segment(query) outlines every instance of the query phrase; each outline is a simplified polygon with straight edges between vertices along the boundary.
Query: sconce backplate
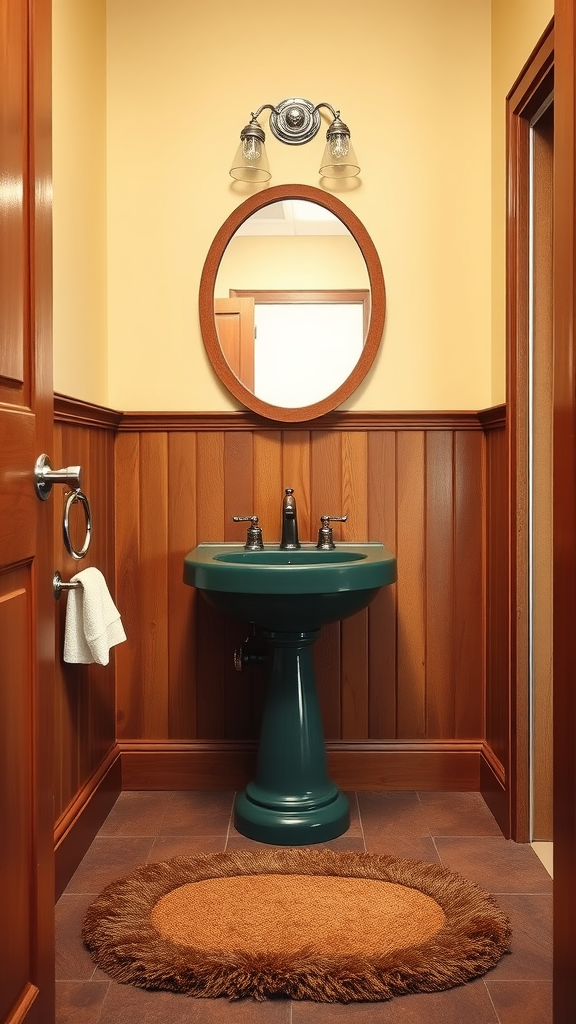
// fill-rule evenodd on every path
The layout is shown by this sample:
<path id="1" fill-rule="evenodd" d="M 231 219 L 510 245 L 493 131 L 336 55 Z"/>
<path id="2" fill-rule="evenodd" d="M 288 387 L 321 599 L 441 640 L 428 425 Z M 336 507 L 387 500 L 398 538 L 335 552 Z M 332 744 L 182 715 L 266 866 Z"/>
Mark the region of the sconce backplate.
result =
<path id="1" fill-rule="evenodd" d="M 272 132 L 278 140 L 286 144 L 297 145 L 304 144 L 316 136 L 320 128 L 321 118 L 318 111 L 310 101 L 300 98 L 291 98 L 282 101 L 271 111 L 269 124 Z"/>

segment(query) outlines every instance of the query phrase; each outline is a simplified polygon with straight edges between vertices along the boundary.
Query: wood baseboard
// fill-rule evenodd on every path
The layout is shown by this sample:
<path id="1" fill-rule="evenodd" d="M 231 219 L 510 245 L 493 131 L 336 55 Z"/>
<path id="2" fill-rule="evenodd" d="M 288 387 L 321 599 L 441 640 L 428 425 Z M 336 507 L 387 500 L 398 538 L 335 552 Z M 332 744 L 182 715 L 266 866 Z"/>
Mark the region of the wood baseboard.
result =
<path id="1" fill-rule="evenodd" d="M 481 754 L 480 769 L 480 790 L 489 808 L 506 838 L 511 838 L 511 817 L 510 796 L 506 782 L 506 774 L 505 769 L 488 744 L 484 743 Z"/>
<path id="2" fill-rule="evenodd" d="M 485 745 L 482 740 L 460 741 L 371 742 L 332 741 L 327 743 L 328 770 L 331 778 L 342 788 L 348 790 L 416 790 L 479 791 L 481 787 L 481 755 Z M 255 742 L 217 741 L 212 742 L 150 741 L 133 740 L 119 742 L 122 762 L 122 790 L 242 789 L 253 776 L 256 768 L 256 746 Z"/>
<path id="3" fill-rule="evenodd" d="M 56 900 L 61 895 L 115 802 L 121 791 L 121 761 L 119 748 L 115 745 L 98 768 L 79 791 L 75 798 L 56 823 L 54 833 L 56 891 Z"/>
<path id="4" fill-rule="evenodd" d="M 242 789 L 253 776 L 256 768 L 257 743 L 245 741 L 154 741 L 132 740 L 115 745 L 57 822 L 54 829 L 56 898 L 61 895 L 122 790 L 203 790 Z M 481 791 L 504 834 L 509 835 L 508 799 L 502 766 L 484 740 L 459 741 L 367 742 L 332 741 L 327 743 L 328 770 L 331 778 L 344 790 L 408 790 Z"/>

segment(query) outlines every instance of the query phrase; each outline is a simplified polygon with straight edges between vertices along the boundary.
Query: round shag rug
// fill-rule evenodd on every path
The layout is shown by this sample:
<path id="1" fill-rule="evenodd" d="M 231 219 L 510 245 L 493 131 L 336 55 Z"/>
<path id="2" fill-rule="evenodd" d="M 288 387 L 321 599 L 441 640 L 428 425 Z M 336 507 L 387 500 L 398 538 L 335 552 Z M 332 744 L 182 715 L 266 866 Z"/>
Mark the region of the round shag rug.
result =
<path id="1" fill-rule="evenodd" d="M 393 857 L 350 852 L 336 853 L 326 849 L 274 849 L 201 855 L 145 865 L 107 887 L 87 910 L 82 935 L 97 965 L 118 981 L 150 989 L 163 989 L 199 997 L 264 998 L 275 996 L 330 1002 L 375 1001 L 410 992 L 436 991 L 456 986 L 488 971 L 508 949 L 511 933 L 509 921 L 491 895 L 466 879 L 437 865 Z"/>

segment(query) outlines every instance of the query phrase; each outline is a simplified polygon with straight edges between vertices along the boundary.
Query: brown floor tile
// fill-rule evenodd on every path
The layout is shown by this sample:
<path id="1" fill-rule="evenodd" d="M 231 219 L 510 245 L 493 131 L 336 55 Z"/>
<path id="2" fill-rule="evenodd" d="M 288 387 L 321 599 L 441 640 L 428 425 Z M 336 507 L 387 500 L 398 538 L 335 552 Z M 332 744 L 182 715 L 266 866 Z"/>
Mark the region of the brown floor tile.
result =
<path id="1" fill-rule="evenodd" d="M 552 880 L 529 844 L 517 844 L 503 838 L 442 838 L 434 839 L 443 865 L 462 874 L 494 894 L 503 893 L 550 893 L 552 889 Z"/>
<path id="2" fill-rule="evenodd" d="M 349 836 L 362 836 L 362 827 L 359 810 L 357 796 L 356 792 L 344 792 L 344 794 L 348 799 L 350 807 L 350 825 L 346 835 Z"/>
<path id="3" fill-rule="evenodd" d="M 502 832 L 480 793 L 474 792 L 418 792 L 419 799 L 429 831 L 434 836 L 493 836 L 502 837 Z"/>
<path id="4" fill-rule="evenodd" d="M 434 1021 L 450 1024 L 499 1024 L 532 1024 L 550 1024 L 552 881 L 531 848 L 505 841 L 479 794 L 457 793 L 362 792 L 348 795 L 351 806 L 351 828 L 343 837 L 310 848 L 328 847 L 337 850 L 361 850 L 442 863 L 493 892 L 503 910 L 510 916 L 513 929 L 512 952 L 481 980 L 441 993 L 412 995 L 381 1003 L 328 1004 L 283 1000 L 257 1001 L 200 1000 L 165 992 L 150 992 L 112 982 L 94 966 L 80 939 L 81 920 L 92 895 L 146 861 L 163 860 L 175 856 L 223 850 L 228 836 L 227 849 L 270 848 L 241 836 L 230 823 L 234 793 L 228 792 L 123 792 L 57 905 L 58 1024 L 126 1024 L 136 1020 L 141 1024 L 217 1024 L 367 1024 L 422 1024 Z"/>
<path id="5" fill-rule="evenodd" d="M 188 792 L 176 792 L 170 802 L 157 833 L 160 836 L 196 835 L 211 836 L 219 835 L 226 836 L 230 821 L 234 796 L 233 792 L 192 791 Z"/>
<path id="6" fill-rule="evenodd" d="M 94 975 L 95 965 L 81 938 L 81 927 L 87 909 L 93 900 L 93 894 L 69 894 L 65 893 L 60 898 L 56 906 L 56 981 L 87 981 Z"/>
<path id="7" fill-rule="evenodd" d="M 99 836 L 131 836 L 152 837 L 156 836 L 166 811 L 174 796 L 173 792 L 151 792 L 127 791 L 121 793 L 108 816 L 99 831 Z"/>
<path id="8" fill-rule="evenodd" d="M 552 972 L 552 895 L 513 895 L 505 894 L 497 897 L 498 904 L 510 919 L 512 928 L 511 954 L 504 956 L 493 970 L 486 977 L 487 982 L 510 980 L 519 981 L 550 980 Z"/>
<path id="9" fill-rule="evenodd" d="M 401 858 L 407 858 L 432 863 L 439 863 L 440 859 L 432 837 L 426 837 L 399 835 L 385 831 L 381 833 L 371 828 L 365 838 L 366 849 L 368 853 L 381 854 Z"/>
<path id="10" fill-rule="evenodd" d="M 292 1006 L 292 1019 L 291 1024 L 381 1024 L 393 1024 L 398 1018 L 395 1010 L 401 1000 L 395 999 L 388 1002 L 334 1004 L 330 1003 L 317 1003 L 309 1001 L 293 1001 Z"/>
<path id="11" fill-rule="evenodd" d="M 143 990 L 130 985 L 117 985 L 112 983 L 97 1024 L 168 1024 L 290 1024 L 290 1002 L 286 1000 L 259 1002 L 251 1000 L 231 1001 L 227 999 L 196 999 L 168 992 Z"/>
<path id="12" fill-rule="evenodd" d="M 430 836 L 423 808 L 415 792 L 370 792 L 360 791 L 358 797 L 360 814 L 364 835 L 367 840 L 371 833 L 391 832 L 399 836 Z"/>
<path id="13" fill-rule="evenodd" d="M 223 852 L 227 841 L 225 833 L 220 836 L 166 836 L 155 838 L 150 853 L 147 859 L 149 863 L 152 862 L 168 860 L 174 857 L 180 857 L 193 856 L 197 854 Z"/>
<path id="14" fill-rule="evenodd" d="M 336 851 L 354 851 L 363 852 L 365 849 L 364 842 L 360 836 L 350 836 L 345 835 L 323 843 L 315 844 L 307 848 L 314 849 L 326 848 Z M 270 848 L 283 849 L 291 849 L 289 848 L 301 849 L 306 848 L 301 846 L 297 847 L 279 846 L 274 847 L 272 844 L 266 844 L 255 841 L 241 835 L 235 830 L 231 830 L 225 850 L 256 849 Z"/>
<path id="15" fill-rule="evenodd" d="M 428 993 L 396 997 L 386 1002 L 371 1003 L 327 1004 L 307 1002 L 293 1002 L 292 1024 L 362 1024 L 441 1024 L 498 1024 L 498 1019 L 483 980 L 479 980 L 439 993 Z"/>
<path id="16" fill-rule="evenodd" d="M 344 835 L 310 848 L 326 848 L 337 852 L 342 851 L 365 852 L 365 841 L 359 836 L 350 835 L 348 832 Z"/>
<path id="17" fill-rule="evenodd" d="M 80 982 L 58 981 L 56 985 L 56 1024 L 99 1024 L 100 1018 L 100 1012 L 109 988 L 109 981 L 89 982 Z"/>
<path id="18" fill-rule="evenodd" d="M 136 867 L 146 862 L 153 843 L 153 838 L 103 837 L 97 836 L 74 874 L 65 891 L 67 893 L 90 893 L 97 894 L 109 883 L 128 874 Z"/>
<path id="19" fill-rule="evenodd" d="M 552 1018 L 552 981 L 515 981 L 487 980 L 486 984 L 500 1020 L 500 1024 L 551 1024 Z"/>

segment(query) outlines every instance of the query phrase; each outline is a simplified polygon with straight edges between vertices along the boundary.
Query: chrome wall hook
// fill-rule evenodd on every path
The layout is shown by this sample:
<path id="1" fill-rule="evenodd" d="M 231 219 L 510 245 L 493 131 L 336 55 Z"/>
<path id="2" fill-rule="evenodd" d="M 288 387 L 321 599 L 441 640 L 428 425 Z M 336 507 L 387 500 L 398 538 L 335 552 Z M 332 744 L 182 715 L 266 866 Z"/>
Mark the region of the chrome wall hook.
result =
<path id="1" fill-rule="evenodd" d="M 54 484 L 58 483 L 67 485 L 75 490 L 81 488 L 81 466 L 72 466 L 53 471 L 48 455 L 42 454 L 37 459 L 34 469 L 34 475 L 36 492 L 40 500 L 46 501 Z"/>

